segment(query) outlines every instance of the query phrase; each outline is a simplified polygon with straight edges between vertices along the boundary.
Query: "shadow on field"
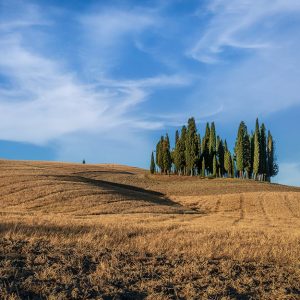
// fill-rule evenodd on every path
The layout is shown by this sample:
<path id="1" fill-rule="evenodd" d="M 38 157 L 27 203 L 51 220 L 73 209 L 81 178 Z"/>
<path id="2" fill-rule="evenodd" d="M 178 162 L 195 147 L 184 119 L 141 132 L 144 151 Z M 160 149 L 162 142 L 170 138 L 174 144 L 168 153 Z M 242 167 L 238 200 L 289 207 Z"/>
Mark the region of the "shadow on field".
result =
<path id="1" fill-rule="evenodd" d="M 98 179 L 94 179 L 81 176 L 67 175 L 50 175 L 54 180 L 61 181 L 67 181 L 75 184 L 78 183 L 82 183 L 103 189 L 109 191 L 109 194 L 115 194 L 119 195 L 123 198 L 125 198 L 121 200 L 126 200 L 145 201 L 154 204 L 158 205 L 162 205 L 171 207 L 179 209 L 175 213 L 199 213 L 199 211 L 192 209 L 188 208 L 188 209 L 166 197 L 163 193 L 134 186 L 113 182 Z"/>
<path id="2" fill-rule="evenodd" d="M 72 173 L 77 175 L 81 174 L 83 175 L 94 174 L 92 175 L 101 174 L 111 174 L 128 175 L 135 175 L 135 173 L 127 171 L 117 171 L 111 170 L 107 171 L 103 170 L 99 170 L 95 171 L 85 171 Z"/>

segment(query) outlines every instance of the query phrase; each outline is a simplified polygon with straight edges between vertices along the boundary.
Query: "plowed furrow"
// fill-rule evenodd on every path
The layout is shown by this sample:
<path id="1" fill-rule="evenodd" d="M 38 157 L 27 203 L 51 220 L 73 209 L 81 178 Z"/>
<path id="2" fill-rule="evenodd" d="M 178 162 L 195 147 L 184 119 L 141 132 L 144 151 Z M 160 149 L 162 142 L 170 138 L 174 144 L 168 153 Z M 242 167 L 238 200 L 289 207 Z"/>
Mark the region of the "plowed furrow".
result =
<path id="1" fill-rule="evenodd" d="M 18 206 L 24 204 L 30 203 L 36 201 L 40 201 L 49 197 L 51 197 L 55 195 L 62 194 L 65 192 L 81 190 L 83 188 L 79 188 L 77 189 L 73 188 L 69 189 L 63 188 L 64 189 L 56 190 L 58 191 L 49 192 L 45 195 L 40 195 L 36 197 L 24 200 L 25 201 L 19 201 L 19 202 L 15 204 L 9 205 L 9 207 L 13 207 Z"/>
<path id="2" fill-rule="evenodd" d="M 218 197 L 217 200 L 216 205 L 214 211 L 216 213 L 218 213 L 220 210 L 221 201 L 221 197 Z"/>
<path id="3" fill-rule="evenodd" d="M 238 219 L 236 219 L 233 223 L 233 225 L 238 225 L 238 223 L 240 223 L 245 217 L 245 209 L 244 207 L 245 203 L 244 205 L 245 199 L 244 201 L 244 196 L 242 193 L 240 196 L 239 203 L 240 203 L 239 207 L 239 211 L 240 215 Z"/>
<path id="4" fill-rule="evenodd" d="M 19 193 L 23 192 L 27 190 L 33 190 L 38 188 L 39 189 L 44 187 L 53 186 L 54 186 L 53 182 L 49 182 L 48 184 L 46 184 L 30 185 L 17 189 L 12 190 L 14 191 L 10 191 L 6 193 L 1 193 L 1 191 L 0 190 L 1 200 L 5 199 L 5 197 L 9 197 Z"/>
<path id="5" fill-rule="evenodd" d="M 284 203 L 285 206 L 291 215 L 293 217 L 299 219 L 299 217 L 294 211 L 292 207 L 288 198 L 288 195 L 284 195 L 283 197 Z"/>
<path id="6" fill-rule="evenodd" d="M 259 197 L 259 203 L 261 210 L 262 211 L 264 220 L 267 225 L 271 225 L 272 222 L 266 211 L 264 204 L 264 199 L 265 199 L 263 195 L 261 194 Z"/>

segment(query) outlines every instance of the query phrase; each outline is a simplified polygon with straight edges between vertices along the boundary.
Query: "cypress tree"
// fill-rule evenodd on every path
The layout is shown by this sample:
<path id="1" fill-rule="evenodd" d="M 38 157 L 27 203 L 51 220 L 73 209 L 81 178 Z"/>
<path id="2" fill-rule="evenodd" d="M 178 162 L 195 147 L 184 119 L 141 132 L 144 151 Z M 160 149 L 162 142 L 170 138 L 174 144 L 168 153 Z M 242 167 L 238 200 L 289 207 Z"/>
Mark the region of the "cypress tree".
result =
<path id="1" fill-rule="evenodd" d="M 209 167 L 211 172 L 213 173 L 213 158 L 216 152 L 216 134 L 215 125 L 213 121 L 211 124 L 210 130 L 209 141 Z"/>
<path id="2" fill-rule="evenodd" d="M 170 145 L 168 134 L 166 134 L 166 136 L 163 142 L 163 167 L 165 174 L 170 174 L 171 170 L 172 162 L 171 160 Z"/>
<path id="3" fill-rule="evenodd" d="M 224 152 L 225 154 L 228 150 L 227 142 L 225 138 L 224 145 Z"/>
<path id="4" fill-rule="evenodd" d="M 273 138 L 270 131 L 268 131 L 267 146 L 267 154 L 268 160 L 267 158 L 268 164 L 268 180 L 271 181 L 271 177 L 276 176 L 278 173 L 279 168 L 276 162 L 275 149 L 275 144 L 273 140 Z"/>
<path id="5" fill-rule="evenodd" d="M 187 173 L 190 173 L 191 177 L 194 174 L 194 170 L 196 166 L 198 154 L 198 142 L 197 131 L 196 127 L 195 120 L 194 118 L 190 118 L 188 121 L 188 126 L 186 140 L 186 159 Z"/>
<path id="6" fill-rule="evenodd" d="M 202 140 L 197 131 L 194 117 L 188 120 L 188 128 L 182 127 L 181 134 L 177 129 L 175 135 L 175 148 L 170 152 L 170 141 L 167 133 L 165 137 L 162 136 L 156 146 L 156 165 L 153 151 L 151 155 L 150 172 L 155 174 L 157 165 L 161 173 L 170 174 L 174 165 L 174 172 L 178 174 L 188 174 L 192 175 L 197 174 L 205 176 L 211 174 L 216 177 L 222 177 L 226 172 L 228 176 L 235 177 L 243 177 L 245 173 L 247 178 L 251 178 L 270 181 L 271 177 L 277 175 L 278 171 L 278 165 L 276 164 L 275 149 L 273 138 L 269 130 L 266 137 L 266 129 L 263 123 L 260 127 L 258 119 L 256 119 L 255 132 L 250 135 L 244 122 L 240 123 L 233 155 L 229 152 L 227 141 L 222 139 L 216 135 L 215 125 L 213 121 L 210 126 L 208 122 L 206 126 L 205 134 Z"/>
<path id="7" fill-rule="evenodd" d="M 162 135 L 161 138 L 159 142 L 157 143 L 156 148 L 156 163 L 159 168 L 160 168 L 160 173 L 162 173 L 164 172 L 163 157 L 163 150 L 164 138 Z"/>
<path id="8" fill-rule="evenodd" d="M 219 165 L 219 177 L 222 177 L 224 173 L 224 157 L 225 151 L 222 139 L 221 140 L 219 136 L 217 138 L 217 153 Z"/>
<path id="9" fill-rule="evenodd" d="M 249 178 L 250 178 L 251 172 L 251 146 L 250 137 L 248 133 L 246 133 L 244 137 L 244 160 L 244 168 L 246 172 L 246 177 Z"/>
<path id="10" fill-rule="evenodd" d="M 213 160 L 213 176 L 216 177 L 217 175 L 217 162 L 216 155 L 214 155 Z"/>
<path id="11" fill-rule="evenodd" d="M 205 165 L 205 159 L 203 156 L 202 163 L 202 176 L 205 177 L 206 166 Z"/>
<path id="12" fill-rule="evenodd" d="M 261 125 L 260 134 L 260 172 L 262 176 L 261 180 L 265 180 L 266 175 L 267 171 L 267 158 L 266 139 L 266 132 L 265 125 L 263 124 Z"/>
<path id="13" fill-rule="evenodd" d="M 251 151 L 250 162 L 251 165 L 250 170 L 250 175 L 253 179 L 253 171 L 254 155 L 254 134 L 252 131 L 250 139 L 250 153 Z"/>
<path id="14" fill-rule="evenodd" d="M 206 159 L 205 160 L 206 166 L 208 166 L 209 158 L 209 146 L 210 134 L 210 130 L 209 123 L 207 123 L 206 126 L 205 134 L 202 140 L 202 148 L 201 146 L 202 154 L 202 158 Z"/>
<path id="15" fill-rule="evenodd" d="M 182 155 L 182 159 L 183 163 L 182 172 L 185 176 L 186 174 L 186 159 L 185 155 L 186 149 L 186 141 L 187 131 L 186 126 L 183 126 L 181 132 L 181 151 L 180 155 Z"/>
<path id="16" fill-rule="evenodd" d="M 183 174 L 185 165 L 185 144 L 182 140 L 184 139 L 181 137 L 180 136 L 177 140 L 177 141 L 174 154 L 174 160 L 175 168 L 177 172 L 179 175 Z"/>
<path id="17" fill-rule="evenodd" d="M 232 160 L 231 156 L 230 151 L 227 150 L 225 153 L 224 158 L 224 168 L 226 172 L 228 177 L 231 177 L 232 175 Z"/>
<path id="18" fill-rule="evenodd" d="M 236 177 L 235 173 L 236 175 L 236 169 L 235 164 L 234 157 L 232 157 L 232 162 L 231 167 L 232 165 L 232 172 L 231 170 L 232 176 L 234 179 Z"/>
<path id="19" fill-rule="evenodd" d="M 253 174 L 255 181 L 257 178 L 258 173 L 259 175 L 260 167 L 260 144 L 259 131 L 256 131 L 254 135 L 254 150 L 253 167 Z"/>
<path id="20" fill-rule="evenodd" d="M 178 174 L 179 170 L 178 165 L 176 159 L 177 154 L 178 150 L 179 133 L 178 129 L 177 131 L 176 129 L 175 138 L 175 146 L 173 150 L 172 152 L 171 150 L 171 154 L 172 162 L 174 165 L 174 173 L 177 174 Z"/>
<path id="21" fill-rule="evenodd" d="M 153 174 L 155 173 L 155 166 L 154 155 L 152 151 L 151 158 L 150 169 L 150 173 Z"/>
<path id="22" fill-rule="evenodd" d="M 175 137 L 175 144 L 176 146 L 178 139 L 179 141 L 179 132 L 180 131 L 176 130 Z"/>
<path id="23" fill-rule="evenodd" d="M 201 169 L 201 138 L 200 134 L 197 134 L 198 151 L 197 157 L 197 161 L 196 163 L 198 175 L 200 175 Z"/>
<path id="24" fill-rule="evenodd" d="M 237 170 L 239 173 L 239 177 L 243 177 L 244 167 L 244 143 L 246 130 L 246 126 L 244 122 L 242 121 L 240 124 L 238 131 L 237 139 L 235 147 L 236 162 L 236 166 Z"/>

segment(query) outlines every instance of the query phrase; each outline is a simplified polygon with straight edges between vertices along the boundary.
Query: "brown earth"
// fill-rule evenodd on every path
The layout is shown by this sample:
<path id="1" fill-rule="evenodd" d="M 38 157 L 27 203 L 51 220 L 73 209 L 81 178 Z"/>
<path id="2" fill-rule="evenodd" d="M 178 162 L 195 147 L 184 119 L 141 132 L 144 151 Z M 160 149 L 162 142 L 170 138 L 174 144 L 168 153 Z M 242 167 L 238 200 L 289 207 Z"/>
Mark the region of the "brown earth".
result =
<path id="1" fill-rule="evenodd" d="M 0 161 L 0 299 L 300 299 L 300 188 L 236 179 L 207 179 L 171 176 L 150 175 L 145 170 L 120 165 L 89 165 L 58 163 L 15 161 Z"/>

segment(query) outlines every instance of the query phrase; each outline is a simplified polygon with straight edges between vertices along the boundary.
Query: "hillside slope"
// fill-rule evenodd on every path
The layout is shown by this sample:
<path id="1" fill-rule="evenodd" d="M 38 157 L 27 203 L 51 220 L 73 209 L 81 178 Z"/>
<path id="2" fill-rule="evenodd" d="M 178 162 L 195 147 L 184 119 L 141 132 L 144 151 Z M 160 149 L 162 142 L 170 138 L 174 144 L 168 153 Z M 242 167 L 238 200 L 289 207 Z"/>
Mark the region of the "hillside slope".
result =
<path id="1" fill-rule="evenodd" d="M 6 299 L 10 296 L 14 299 L 46 299 L 50 296 L 59 299 L 200 299 L 300 299 L 300 188 L 233 179 L 205 179 L 185 177 L 150 175 L 146 170 L 118 165 L 88 165 L 61 163 L 17 161 L 0 161 L 0 299 Z"/>

